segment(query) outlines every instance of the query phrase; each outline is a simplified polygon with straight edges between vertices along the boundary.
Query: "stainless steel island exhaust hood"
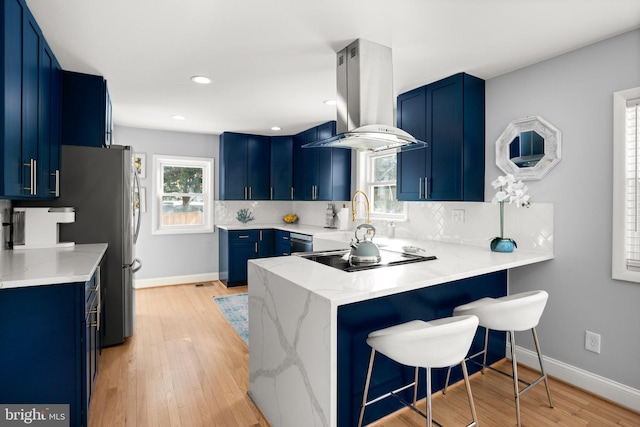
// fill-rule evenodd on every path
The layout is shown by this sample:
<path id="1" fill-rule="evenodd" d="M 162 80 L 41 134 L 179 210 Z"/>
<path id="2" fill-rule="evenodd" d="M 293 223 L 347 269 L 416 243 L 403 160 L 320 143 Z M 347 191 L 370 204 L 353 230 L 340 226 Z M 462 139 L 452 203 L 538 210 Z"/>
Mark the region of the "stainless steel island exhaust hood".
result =
<path id="1" fill-rule="evenodd" d="M 359 38 L 337 53 L 337 135 L 331 138 L 304 145 L 303 148 L 323 147 L 356 149 L 362 151 L 381 151 L 410 145 L 417 148 L 426 145 L 406 132 L 392 125 L 394 117 L 393 110 L 394 98 L 391 48 Z"/>

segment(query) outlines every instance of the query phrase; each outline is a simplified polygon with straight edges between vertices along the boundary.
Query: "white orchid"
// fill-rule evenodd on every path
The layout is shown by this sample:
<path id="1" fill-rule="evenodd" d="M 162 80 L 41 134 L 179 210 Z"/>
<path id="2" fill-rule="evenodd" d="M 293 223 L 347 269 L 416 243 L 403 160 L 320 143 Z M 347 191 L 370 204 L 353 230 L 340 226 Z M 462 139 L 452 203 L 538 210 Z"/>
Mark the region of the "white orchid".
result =
<path id="1" fill-rule="evenodd" d="M 521 206 L 528 207 L 530 204 L 529 195 L 527 195 L 528 187 L 520 180 L 516 181 L 515 177 L 511 173 L 504 176 L 500 176 L 491 183 L 494 189 L 500 189 L 493 198 L 492 203 L 503 203 L 507 202 L 510 204 L 515 204 L 519 207 Z"/>

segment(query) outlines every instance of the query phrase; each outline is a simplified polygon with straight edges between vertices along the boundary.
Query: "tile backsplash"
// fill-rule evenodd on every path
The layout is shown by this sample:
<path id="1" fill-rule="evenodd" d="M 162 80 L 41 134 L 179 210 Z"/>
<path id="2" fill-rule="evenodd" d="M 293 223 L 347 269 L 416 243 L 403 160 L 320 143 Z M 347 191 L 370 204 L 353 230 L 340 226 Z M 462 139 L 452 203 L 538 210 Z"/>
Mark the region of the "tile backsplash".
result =
<path id="1" fill-rule="evenodd" d="M 394 234 L 396 238 L 411 238 L 447 241 L 488 247 L 490 240 L 499 235 L 499 205 L 490 203 L 468 202 L 407 202 L 408 212 L 406 220 L 393 221 L 393 227 L 388 220 L 371 220 L 379 234 L 388 236 Z M 554 221 L 553 203 L 534 203 L 528 208 L 519 208 L 512 205 L 505 205 L 504 228 L 504 236 L 514 239 L 520 249 L 549 253 L 553 253 Z M 216 224 L 238 224 L 237 211 L 242 208 L 250 208 L 255 218 L 254 224 L 281 223 L 284 215 L 291 212 L 297 214 L 301 224 L 321 226 L 325 226 L 325 214 L 328 202 L 246 201 L 216 201 Z M 350 202 L 339 202 L 333 202 L 336 212 L 344 205 L 351 210 Z M 350 223 L 349 229 L 354 229 L 357 223 Z"/>

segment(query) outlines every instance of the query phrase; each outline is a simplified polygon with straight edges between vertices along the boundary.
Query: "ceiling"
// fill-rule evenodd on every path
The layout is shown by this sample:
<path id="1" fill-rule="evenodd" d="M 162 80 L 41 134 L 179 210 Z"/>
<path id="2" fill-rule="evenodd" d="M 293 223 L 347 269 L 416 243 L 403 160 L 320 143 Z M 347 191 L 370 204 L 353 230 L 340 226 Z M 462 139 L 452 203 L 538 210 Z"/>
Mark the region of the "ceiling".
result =
<path id="1" fill-rule="evenodd" d="M 312 2 L 305 0 L 26 0 L 63 69 L 101 75 L 108 80 L 116 125 L 156 129 L 215 134 L 230 131 L 267 135 L 295 133 L 336 117 L 334 106 L 327 106 L 322 102 L 336 97 L 335 53 L 355 39 L 362 38 L 392 47 L 395 90 L 397 94 L 461 71 L 487 79 L 640 27 L 640 0 L 325 0 Z M 213 79 L 210 85 L 197 85 L 189 79 L 195 75 L 205 75 Z M 185 120 L 173 120 L 172 115 L 183 115 Z M 271 126 L 281 126 L 281 132 L 271 131 Z"/>

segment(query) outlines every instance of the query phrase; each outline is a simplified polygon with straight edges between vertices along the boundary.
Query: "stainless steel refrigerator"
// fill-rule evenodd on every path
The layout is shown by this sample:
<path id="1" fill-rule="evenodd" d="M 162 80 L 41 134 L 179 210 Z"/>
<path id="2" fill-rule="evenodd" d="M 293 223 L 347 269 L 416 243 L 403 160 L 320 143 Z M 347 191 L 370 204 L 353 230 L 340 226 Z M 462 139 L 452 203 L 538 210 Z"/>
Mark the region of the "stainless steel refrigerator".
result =
<path id="1" fill-rule="evenodd" d="M 133 274 L 141 268 L 142 264 L 135 256 L 135 244 L 140 227 L 140 211 L 135 202 L 135 195 L 139 190 L 139 180 L 133 164 L 132 148 L 127 146 L 112 146 L 105 148 L 63 145 L 61 150 L 60 197 L 54 201 L 44 203 L 49 206 L 70 206 L 75 208 L 75 223 L 59 224 L 60 241 L 73 241 L 77 244 L 88 243 L 108 243 L 103 281 L 102 310 L 104 314 L 101 326 L 103 347 L 119 344 L 133 334 L 135 318 L 135 293 L 133 287 Z"/>

